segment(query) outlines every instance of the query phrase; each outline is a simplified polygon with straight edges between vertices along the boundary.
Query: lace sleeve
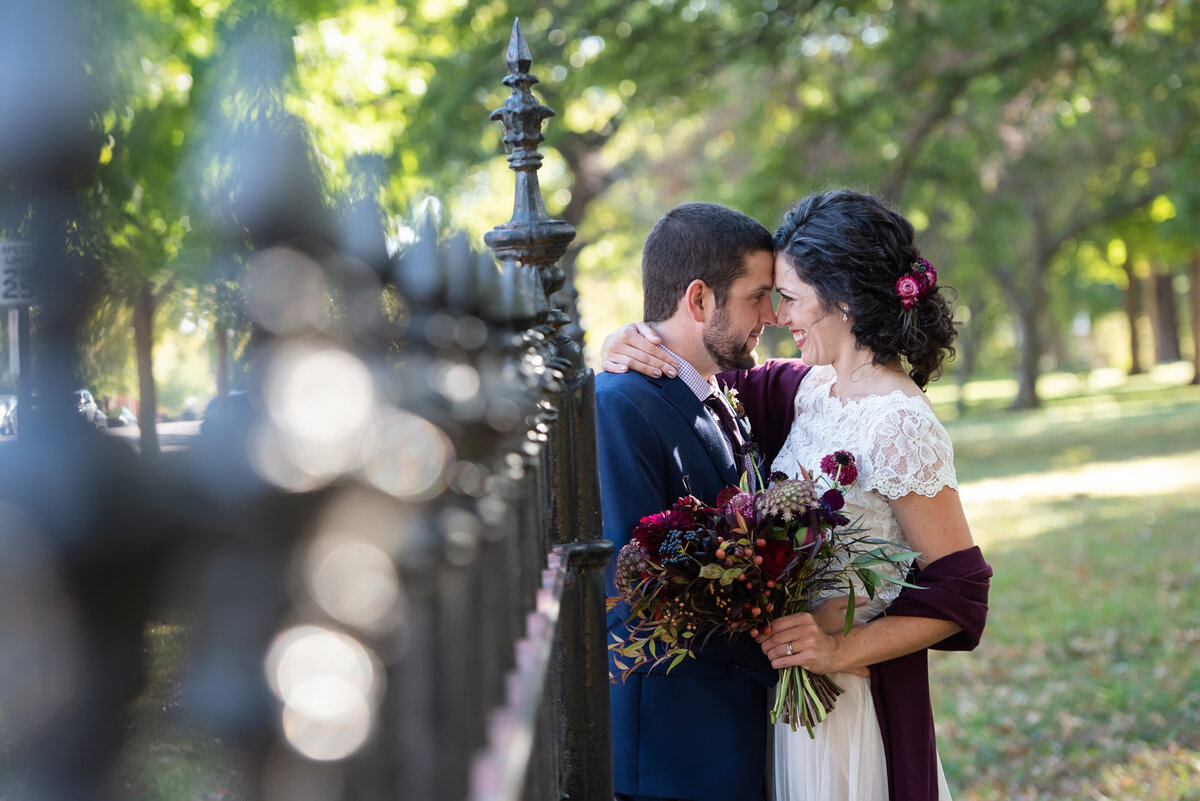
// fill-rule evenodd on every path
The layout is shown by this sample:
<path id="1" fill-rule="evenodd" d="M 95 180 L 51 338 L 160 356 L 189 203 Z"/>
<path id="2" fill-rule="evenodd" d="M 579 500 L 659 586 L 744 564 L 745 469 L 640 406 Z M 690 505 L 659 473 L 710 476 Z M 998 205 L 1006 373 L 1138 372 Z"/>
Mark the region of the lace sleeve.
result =
<path id="1" fill-rule="evenodd" d="M 957 489 L 952 443 L 947 432 L 930 409 L 922 402 L 892 407 L 879 420 L 870 438 L 873 469 L 870 475 L 864 477 L 864 489 L 877 491 L 883 495 L 893 499 L 915 492 L 930 498 L 946 487 Z"/>

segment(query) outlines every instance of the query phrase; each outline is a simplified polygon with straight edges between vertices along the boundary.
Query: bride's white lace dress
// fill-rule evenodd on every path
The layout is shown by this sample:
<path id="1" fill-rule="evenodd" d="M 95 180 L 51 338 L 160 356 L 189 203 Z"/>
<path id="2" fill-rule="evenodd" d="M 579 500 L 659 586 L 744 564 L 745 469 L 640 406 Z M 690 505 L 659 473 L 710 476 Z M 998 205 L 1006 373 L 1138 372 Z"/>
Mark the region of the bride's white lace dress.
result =
<path id="1" fill-rule="evenodd" d="M 845 402 L 830 395 L 837 375 L 831 366 L 816 366 L 806 375 L 797 392 L 795 424 L 771 468 L 799 478 L 800 466 L 819 475 L 821 457 L 840 449 L 852 453 L 858 466 L 858 481 L 846 491 L 844 515 L 859 522 L 869 536 L 888 540 L 908 551 L 906 539 L 887 501 L 915 492 L 931 497 L 945 487 L 957 488 L 951 440 L 923 397 L 910 397 L 899 391 Z M 831 676 L 844 690 L 828 719 L 816 727 L 813 740 L 802 726 L 795 733 L 785 723 L 774 726 L 774 801 L 872 801 L 888 799 L 885 756 L 868 679 L 841 673 Z M 873 619 L 900 594 L 901 587 L 886 583 L 873 600 L 855 613 L 858 621 Z M 951 798 L 938 761 L 940 800 Z"/>

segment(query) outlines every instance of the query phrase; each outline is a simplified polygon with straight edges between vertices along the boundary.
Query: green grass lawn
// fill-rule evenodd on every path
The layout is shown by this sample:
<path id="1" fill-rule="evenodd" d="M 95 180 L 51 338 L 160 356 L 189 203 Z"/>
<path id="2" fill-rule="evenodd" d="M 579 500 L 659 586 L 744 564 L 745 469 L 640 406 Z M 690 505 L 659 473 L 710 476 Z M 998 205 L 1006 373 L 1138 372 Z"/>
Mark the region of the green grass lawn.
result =
<path id="1" fill-rule="evenodd" d="M 957 799 L 1200 799 L 1200 388 L 1139 380 L 1097 396 L 1056 399 L 1037 412 L 969 414 L 947 424 L 955 443 L 962 498 L 976 539 L 994 567 L 988 628 L 980 648 L 969 654 L 936 654 L 930 660 L 940 747 L 950 783 Z"/>
<path id="2" fill-rule="evenodd" d="M 180 723 L 176 714 L 179 701 L 179 680 L 184 667 L 187 632 L 178 625 L 157 624 L 148 627 L 146 648 L 150 679 L 147 688 L 131 706 L 131 723 L 127 740 L 118 768 L 118 783 L 124 798 L 160 801 L 219 801 L 240 796 L 240 776 L 222 745 L 216 739 L 202 735 Z"/>

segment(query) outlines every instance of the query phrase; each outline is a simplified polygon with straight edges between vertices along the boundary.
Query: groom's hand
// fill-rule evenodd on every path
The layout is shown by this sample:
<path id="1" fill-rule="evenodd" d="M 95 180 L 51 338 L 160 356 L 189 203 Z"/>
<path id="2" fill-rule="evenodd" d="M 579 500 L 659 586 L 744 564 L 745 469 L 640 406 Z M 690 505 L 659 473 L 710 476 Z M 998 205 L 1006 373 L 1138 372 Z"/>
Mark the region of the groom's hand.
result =
<path id="1" fill-rule="evenodd" d="M 654 329 L 644 322 L 636 322 L 620 327 L 605 338 L 601 352 L 601 369 L 608 372 L 624 373 L 630 369 L 648 376 L 657 378 L 664 374 L 673 379 L 677 373 L 677 366 L 659 345 L 663 342 Z"/>

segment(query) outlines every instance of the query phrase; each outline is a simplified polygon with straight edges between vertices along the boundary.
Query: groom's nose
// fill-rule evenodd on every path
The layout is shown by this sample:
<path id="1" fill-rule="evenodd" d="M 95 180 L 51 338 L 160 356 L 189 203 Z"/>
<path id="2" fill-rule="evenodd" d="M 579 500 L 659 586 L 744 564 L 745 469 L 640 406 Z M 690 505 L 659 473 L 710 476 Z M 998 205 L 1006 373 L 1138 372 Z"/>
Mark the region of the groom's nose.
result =
<path id="1" fill-rule="evenodd" d="M 760 314 L 759 321 L 765 325 L 777 325 L 777 319 L 775 311 L 773 299 L 769 297 L 765 299 L 765 308 Z"/>

